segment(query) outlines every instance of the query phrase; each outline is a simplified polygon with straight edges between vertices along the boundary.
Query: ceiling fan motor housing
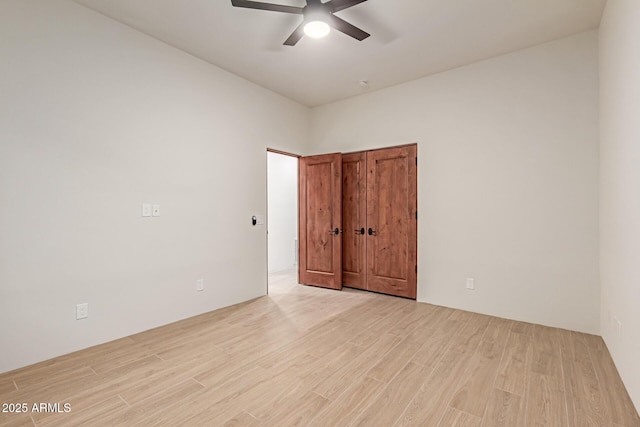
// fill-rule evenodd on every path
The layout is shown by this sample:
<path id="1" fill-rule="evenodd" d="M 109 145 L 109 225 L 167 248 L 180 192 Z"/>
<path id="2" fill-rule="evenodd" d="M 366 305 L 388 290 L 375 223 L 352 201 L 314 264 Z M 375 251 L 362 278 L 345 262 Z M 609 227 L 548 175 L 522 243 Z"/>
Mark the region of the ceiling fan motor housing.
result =
<path id="1" fill-rule="evenodd" d="M 231 0 L 232 6 L 239 7 L 303 15 L 303 21 L 283 44 L 293 46 L 302 38 L 305 33 L 305 25 L 311 22 L 319 21 L 351 37 L 361 41 L 369 37 L 370 34 L 334 15 L 334 13 L 367 1 L 368 0 L 331 0 L 324 3 L 320 0 L 306 0 L 306 6 L 302 7 L 289 6 L 248 0 Z"/>

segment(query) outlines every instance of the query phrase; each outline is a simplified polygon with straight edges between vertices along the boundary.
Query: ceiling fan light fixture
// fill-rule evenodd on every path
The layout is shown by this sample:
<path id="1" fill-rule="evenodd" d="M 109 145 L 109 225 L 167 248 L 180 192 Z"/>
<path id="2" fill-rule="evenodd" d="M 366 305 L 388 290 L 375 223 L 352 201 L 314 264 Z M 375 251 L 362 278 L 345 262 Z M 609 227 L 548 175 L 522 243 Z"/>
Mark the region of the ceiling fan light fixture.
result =
<path id="1" fill-rule="evenodd" d="M 364 2 L 368 0 L 305 0 L 306 6 L 290 6 L 262 1 L 244 0 L 231 0 L 232 6 L 244 8 L 264 10 L 298 15 L 302 15 L 302 21 L 284 42 L 284 46 L 294 46 L 305 36 L 313 38 L 319 38 L 327 36 L 333 29 L 359 41 L 369 38 L 370 34 L 335 15 L 334 12 L 338 12 Z M 300 4 L 303 0 L 297 0 Z"/>
<path id="2" fill-rule="evenodd" d="M 320 38 L 324 37 L 328 35 L 330 31 L 330 26 L 326 22 L 319 20 L 313 20 L 309 22 L 304 26 L 304 33 L 308 36 L 312 38 Z"/>

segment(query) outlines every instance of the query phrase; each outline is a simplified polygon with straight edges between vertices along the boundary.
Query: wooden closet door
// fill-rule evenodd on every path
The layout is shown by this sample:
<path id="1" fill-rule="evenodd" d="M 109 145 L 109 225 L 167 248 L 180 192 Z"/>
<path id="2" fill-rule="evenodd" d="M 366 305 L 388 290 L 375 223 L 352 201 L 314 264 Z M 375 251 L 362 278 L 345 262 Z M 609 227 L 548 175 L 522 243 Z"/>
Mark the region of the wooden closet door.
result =
<path id="1" fill-rule="evenodd" d="M 366 152 L 345 154 L 342 157 L 342 189 L 343 193 L 342 206 L 342 218 L 343 224 L 342 247 L 343 282 L 344 286 L 361 289 L 367 289 L 366 282 L 366 273 L 365 269 L 366 259 Z"/>
<path id="2" fill-rule="evenodd" d="M 342 222 L 341 214 L 342 204 L 342 155 L 339 153 L 305 157 L 300 158 L 299 167 L 299 282 L 304 284 L 336 289 L 342 289 L 342 249 L 340 229 Z"/>
<path id="3" fill-rule="evenodd" d="M 369 290 L 404 297 L 416 299 L 417 273 L 417 170 L 416 161 L 417 146 L 408 146 L 367 152 L 367 281 Z"/>

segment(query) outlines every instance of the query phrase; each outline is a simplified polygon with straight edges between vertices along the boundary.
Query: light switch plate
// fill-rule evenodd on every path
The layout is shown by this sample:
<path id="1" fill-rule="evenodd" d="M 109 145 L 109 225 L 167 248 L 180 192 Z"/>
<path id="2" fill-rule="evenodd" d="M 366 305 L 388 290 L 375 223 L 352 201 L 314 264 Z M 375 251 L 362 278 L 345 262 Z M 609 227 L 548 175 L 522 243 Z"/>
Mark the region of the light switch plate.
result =
<path id="1" fill-rule="evenodd" d="M 159 217 L 160 215 L 160 205 L 158 204 L 153 204 L 152 207 L 152 216 L 155 217 Z"/>
<path id="2" fill-rule="evenodd" d="M 143 204 L 142 205 L 142 217 L 151 217 L 152 213 L 152 205 L 150 204 L 145 203 Z"/>

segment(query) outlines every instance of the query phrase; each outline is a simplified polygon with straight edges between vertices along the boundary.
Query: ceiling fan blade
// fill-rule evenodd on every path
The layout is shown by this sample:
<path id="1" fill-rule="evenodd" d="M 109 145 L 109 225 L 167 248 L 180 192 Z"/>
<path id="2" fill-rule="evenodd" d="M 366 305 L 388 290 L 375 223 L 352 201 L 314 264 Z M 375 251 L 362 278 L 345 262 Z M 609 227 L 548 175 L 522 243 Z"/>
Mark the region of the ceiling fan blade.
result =
<path id="1" fill-rule="evenodd" d="M 329 17 L 329 22 L 331 26 L 337 30 L 358 40 L 361 41 L 365 39 L 370 36 L 370 34 L 341 19 L 334 15 L 330 14 Z"/>
<path id="2" fill-rule="evenodd" d="M 290 46 L 294 46 L 304 35 L 304 26 L 307 22 L 302 22 L 294 31 L 284 43 L 284 45 Z"/>
<path id="3" fill-rule="evenodd" d="M 267 3 L 245 0 L 231 0 L 232 5 L 236 7 L 264 10 L 270 11 L 287 13 L 296 14 L 303 14 L 303 8 L 299 7 L 282 5 Z"/>
<path id="4" fill-rule="evenodd" d="M 326 3 L 325 3 L 333 12 L 337 12 L 356 5 L 363 2 L 368 0 L 332 0 Z"/>

